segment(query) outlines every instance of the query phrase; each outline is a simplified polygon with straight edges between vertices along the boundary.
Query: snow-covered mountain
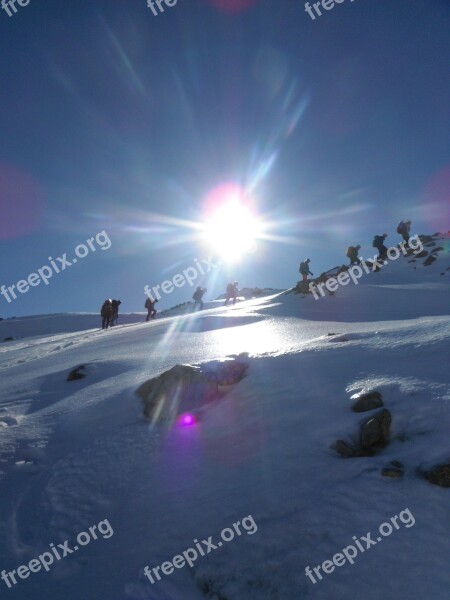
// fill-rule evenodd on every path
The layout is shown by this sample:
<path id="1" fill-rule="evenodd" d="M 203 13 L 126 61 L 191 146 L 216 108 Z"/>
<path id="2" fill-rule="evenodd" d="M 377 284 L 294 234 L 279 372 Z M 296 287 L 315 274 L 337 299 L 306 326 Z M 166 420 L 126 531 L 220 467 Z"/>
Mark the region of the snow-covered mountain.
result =
<path id="1" fill-rule="evenodd" d="M 273 600 L 341 600 L 357 596 L 368 600 L 446 598 L 450 587 L 448 519 L 449 490 L 426 481 L 425 475 L 438 465 L 449 464 L 450 390 L 448 368 L 450 321 L 450 236 L 436 234 L 422 257 L 404 256 L 324 297 L 283 292 L 245 300 L 225 309 L 220 301 L 208 304 L 204 311 L 187 314 L 179 307 L 146 324 L 142 314 L 121 316 L 120 325 L 108 331 L 98 330 L 98 315 L 53 315 L 0 321 L 0 338 L 18 338 L 0 344 L 0 457 L 1 513 L 0 562 L 2 598 L 44 600 Z M 215 374 L 218 360 L 235 357 L 246 365 L 244 378 L 234 384 L 222 381 L 220 394 L 194 410 L 179 398 L 175 408 L 186 420 L 145 419 L 138 387 L 179 364 L 201 365 L 201 370 Z M 356 395 L 377 390 L 392 420 L 387 445 L 365 451 L 358 432 L 377 410 L 359 414 L 351 410 Z M 157 568 L 190 548 L 200 554 L 191 567 L 160 568 L 152 583 L 143 568 Z M 74 550 L 78 534 L 101 522 L 105 534 Z M 56 557 L 52 565 L 34 572 L 17 569 L 49 551 Z M 325 563 L 350 545 L 358 549 L 356 558 L 332 569 Z M 338 439 L 368 455 L 346 459 L 334 449 Z M 248 523 L 255 522 L 227 543 L 219 534 L 237 522 Z M 73 552 L 58 560 L 52 548 L 68 540 Z M 362 552 L 355 544 L 371 531 L 375 542 Z M 203 557 L 195 544 L 213 537 Z M 82 378 L 67 382 L 70 371 L 79 366 Z M 391 534 L 377 533 L 382 523 L 391 523 Z M 198 384 L 179 379 L 180 390 Z M 310 579 L 304 569 L 321 566 Z M 160 393 L 161 407 L 170 396 Z"/>

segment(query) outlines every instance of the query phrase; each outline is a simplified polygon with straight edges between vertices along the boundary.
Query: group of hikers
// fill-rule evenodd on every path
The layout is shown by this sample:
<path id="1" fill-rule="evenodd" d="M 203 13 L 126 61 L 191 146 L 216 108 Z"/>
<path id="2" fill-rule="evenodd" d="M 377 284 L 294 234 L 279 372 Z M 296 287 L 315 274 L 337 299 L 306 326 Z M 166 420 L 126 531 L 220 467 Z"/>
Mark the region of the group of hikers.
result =
<path id="1" fill-rule="evenodd" d="M 116 300 L 106 299 L 102 306 L 100 313 L 102 320 L 102 329 L 106 329 L 117 324 L 119 313 L 120 300 Z M 193 310 L 195 311 L 198 307 L 202 311 L 204 307 L 203 296 L 207 292 L 207 288 L 203 288 L 198 285 L 192 297 L 194 302 Z M 238 289 L 238 281 L 233 281 L 235 282 L 227 284 L 225 306 L 232 300 L 233 304 L 236 304 Z M 146 322 L 147 322 L 155 318 L 157 311 L 155 306 L 159 299 L 154 300 L 150 297 L 148 297 L 145 302 L 145 307 L 147 311 Z"/>
<path id="2" fill-rule="evenodd" d="M 116 300 L 107 299 L 103 304 L 100 312 L 102 320 L 102 329 L 106 329 L 113 326 L 117 324 L 117 322 L 119 315 L 119 307 L 122 301 Z"/>
<path id="3" fill-rule="evenodd" d="M 120 300 L 114 300 L 108 299 L 103 304 L 101 309 L 102 329 L 106 329 L 117 324 L 119 313 Z M 375 235 L 372 244 L 378 251 L 378 259 L 383 260 L 386 258 L 388 250 L 385 244 L 387 233 L 380 235 Z M 224 305 L 226 306 L 232 301 L 233 305 L 236 304 L 238 291 L 238 281 L 228 283 L 226 290 L 226 299 Z M 203 297 L 207 290 L 198 285 L 192 297 L 194 304 L 193 308 L 195 312 L 198 307 L 202 311 L 204 307 Z M 358 255 L 361 246 L 357 245 L 348 247 L 346 255 L 350 261 L 350 266 L 361 264 L 361 260 Z M 401 235 L 404 241 L 408 243 L 410 238 L 411 220 L 399 222 L 396 232 Z M 148 297 L 145 303 L 145 307 L 147 310 L 146 323 L 155 317 L 157 312 L 155 306 L 158 300 Z M 310 269 L 310 259 L 308 258 L 300 263 L 299 271 L 302 276 L 302 282 L 308 281 L 308 276 L 314 276 Z"/>
<path id="4" fill-rule="evenodd" d="M 378 250 L 378 259 L 382 260 L 386 259 L 387 255 L 388 249 L 384 243 L 387 237 L 386 233 L 379 235 L 375 235 L 372 244 L 372 246 Z M 401 235 L 405 243 L 408 243 L 410 238 L 411 222 L 410 220 L 406 221 L 400 221 L 397 227 L 397 233 Z M 346 255 L 350 261 L 350 266 L 361 264 L 361 260 L 358 255 L 361 245 L 349 246 Z M 309 258 L 300 263 L 299 271 L 302 276 L 302 281 L 304 282 L 308 280 L 308 275 L 314 276 L 313 275 L 309 268 L 310 260 Z"/>
<path id="5" fill-rule="evenodd" d="M 119 313 L 120 300 L 116 300 L 106 299 L 102 306 L 100 313 L 102 320 L 102 329 L 107 329 L 117 324 Z M 147 298 L 145 305 L 148 313 L 146 319 L 147 323 L 150 319 L 154 319 L 157 311 L 154 307 L 158 301 L 157 299 L 153 301 L 151 298 Z"/>

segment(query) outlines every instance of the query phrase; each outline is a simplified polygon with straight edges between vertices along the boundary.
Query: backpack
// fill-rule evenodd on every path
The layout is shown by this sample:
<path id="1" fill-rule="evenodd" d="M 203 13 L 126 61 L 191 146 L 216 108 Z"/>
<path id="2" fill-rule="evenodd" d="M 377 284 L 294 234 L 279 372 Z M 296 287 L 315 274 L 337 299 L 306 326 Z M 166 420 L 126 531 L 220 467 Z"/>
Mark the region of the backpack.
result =
<path id="1" fill-rule="evenodd" d="M 374 237 L 372 245 L 374 248 L 378 248 L 378 246 L 382 245 L 384 241 L 384 240 L 383 236 L 380 236 L 378 235 Z"/>
<path id="2" fill-rule="evenodd" d="M 104 317 L 110 317 L 112 314 L 112 304 L 109 302 L 105 301 L 101 309 L 101 316 Z"/>
<path id="3" fill-rule="evenodd" d="M 398 234 L 402 234 L 404 232 L 405 228 L 406 227 L 404 222 L 402 220 L 398 225 L 396 230 Z"/>
<path id="4" fill-rule="evenodd" d="M 308 274 L 309 268 L 309 264 L 305 261 L 303 261 L 300 265 L 299 272 L 302 274 Z"/>
<path id="5" fill-rule="evenodd" d="M 230 284 L 227 285 L 227 294 L 234 294 L 235 290 L 234 285 L 230 283 Z"/>
<path id="6" fill-rule="evenodd" d="M 355 255 L 356 249 L 355 247 L 351 246 L 349 247 L 348 247 L 346 255 L 349 259 L 350 258 Z"/>
<path id="7" fill-rule="evenodd" d="M 147 309 L 152 309 L 153 307 L 153 303 L 150 298 L 147 298 L 147 299 L 144 306 Z"/>

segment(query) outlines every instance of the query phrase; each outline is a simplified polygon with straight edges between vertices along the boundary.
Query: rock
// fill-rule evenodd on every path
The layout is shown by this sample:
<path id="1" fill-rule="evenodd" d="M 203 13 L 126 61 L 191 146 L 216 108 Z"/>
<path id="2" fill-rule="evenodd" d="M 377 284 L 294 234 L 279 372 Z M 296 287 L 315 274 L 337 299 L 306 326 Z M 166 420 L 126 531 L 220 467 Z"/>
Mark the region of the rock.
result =
<path id="1" fill-rule="evenodd" d="M 334 275 L 334 277 L 336 277 L 340 274 L 344 272 L 347 272 L 349 269 L 350 268 L 349 265 L 342 265 L 342 266 L 338 268 L 338 269 Z"/>
<path id="2" fill-rule="evenodd" d="M 404 470 L 405 467 L 404 466 L 401 462 L 394 460 L 390 462 L 391 465 L 398 469 Z"/>
<path id="3" fill-rule="evenodd" d="M 243 378 L 249 365 L 239 360 L 228 360 L 226 361 L 213 361 L 212 363 L 199 366 L 185 365 L 177 365 L 160 375 L 145 382 L 138 388 L 137 393 L 143 399 L 145 415 L 153 420 L 173 420 L 180 411 L 195 410 L 223 396 L 224 392 Z"/>
<path id="4" fill-rule="evenodd" d="M 429 251 L 422 250 L 422 251 L 416 254 L 416 258 L 420 258 L 427 257 L 429 253 L 427 252 Z"/>
<path id="5" fill-rule="evenodd" d="M 383 409 L 362 423 L 360 427 L 360 446 L 364 449 L 377 449 L 382 448 L 387 445 L 390 431 L 390 427 L 392 419 L 391 414 L 387 409 L 383 408 Z"/>
<path id="6" fill-rule="evenodd" d="M 328 336 L 332 339 L 329 339 L 329 342 L 336 343 L 340 343 L 349 342 L 350 340 L 350 338 L 344 334 L 341 334 L 333 336 Z"/>
<path id="7" fill-rule="evenodd" d="M 218 385 L 220 386 L 227 385 L 233 385 L 241 380 L 244 376 L 246 371 L 249 367 L 249 364 L 239 361 L 224 361 L 218 365 L 215 371 Z"/>
<path id="8" fill-rule="evenodd" d="M 381 474 L 382 472 L 382 476 L 394 478 L 400 478 L 404 475 L 404 471 L 399 469 L 393 468 L 383 468 Z"/>
<path id="9" fill-rule="evenodd" d="M 3 341 L 5 342 L 9 341 L 13 341 L 14 339 L 14 337 L 10 336 L 9 337 L 5 337 Z"/>
<path id="10" fill-rule="evenodd" d="M 423 262 L 424 266 L 430 266 L 435 260 L 436 262 L 436 257 L 432 255 L 431 255 Z"/>
<path id="11" fill-rule="evenodd" d="M 355 412 L 364 412 L 378 408 L 383 407 L 383 401 L 381 395 L 378 391 L 373 391 L 362 395 L 358 397 L 351 409 Z"/>
<path id="12" fill-rule="evenodd" d="M 79 372 L 84 369 L 85 369 L 85 365 L 80 365 L 80 366 L 72 370 L 69 374 L 66 380 L 67 382 L 82 379 L 86 377 L 86 374 Z"/>
<path id="13" fill-rule="evenodd" d="M 416 259 L 411 259 L 413 260 L 409 260 L 408 263 L 412 263 L 416 262 Z"/>
<path id="14" fill-rule="evenodd" d="M 438 247 L 434 249 L 433 248 L 432 254 L 438 253 L 439 252 L 444 251 L 444 248 L 441 246 Z"/>
<path id="15" fill-rule="evenodd" d="M 308 294 L 311 293 L 309 287 L 310 282 L 308 281 L 299 281 L 294 289 L 294 293 Z"/>
<path id="16" fill-rule="evenodd" d="M 428 247 L 431 247 L 436 246 L 435 242 L 431 242 L 424 244 Z"/>
<path id="17" fill-rule="evenodd" d="M 444 464 L 436 466 L 427 473 L 426 473 L 425 477 L 430 483 L 446 488 L 450 488 L 450 464 Z"/>
<path id="18" fill-rule="evenodd" d="M 433 242 L 433 236 L 421 234 L 418 236 L 423 245 Z"/>
<path id="19" fill-rule="evenodd" d="M 177 365 L 155 378 L 153 378 L 143 383 L 136 392 L 142 397 L 144 404 L 144 414 L 153 420 L 174 418 L 178 413 L 180 403 L 190 408 L 211 402 L 219 396 L 217 382 L 212 378 L 206 377 L 199 367 L 188 365 Z"/>
<path id="20" fill-rule="evenodd" d="M 341 455 L 345 457 L 358 457 L 369 456 L 370 452 L 367 451 L 360 448 L 354 448 L 349 446 L 345 441 L 341 440 L 337 440 L 332 446 L 332 450 L 333 449 Z"/>

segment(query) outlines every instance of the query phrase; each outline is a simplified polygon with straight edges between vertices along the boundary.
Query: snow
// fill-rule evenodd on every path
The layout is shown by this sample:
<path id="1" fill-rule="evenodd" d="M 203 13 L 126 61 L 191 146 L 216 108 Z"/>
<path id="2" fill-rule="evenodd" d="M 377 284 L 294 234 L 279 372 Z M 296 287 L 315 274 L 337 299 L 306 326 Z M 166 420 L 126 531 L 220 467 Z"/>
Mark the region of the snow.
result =
<path id="1" fill-rule="evenodd" d="M 0 343 L 0 454 L 1 486 L 0 570 L 12 571 L 47 550 L 50 543 L 74 542 L 78 533 L 107 518 L 115 535 L 94 541 L 53 565 L 50 571 L 36 573 L 9 589 L 0 579 L 1 597 L 55 600 L 190 600 L 317 599 L 446 598 L 449 590 L 449 490 L 426 483 L 422 471 L 449 460 L 448 433 L 450 424 L 449 347 L 450 247 L 447 235 L 435 240 L 444 249 L 428 268 L 406 256 L 322 299 L 285 292 L 246 300 L 224 309 L 223 302 L 207 303 L 204 311 L 186 315 L 184 306 L 145 324 L 143 314 L 121 315 L 117 328 L 99 331 L 99 315 L 53 315 L 0 321 L 0 340 L 12 335 L 16 340 Z M 248 375 L 219 401 L 210 404 L 191 427 L 149 427 L 135 391 L 142 382 L 178 364 L 209 361 L 248 351 Z M 329 447 L 338 439 L 354 441 L 360 422 L 372 413 L 358 414 L 351 412 L 352 395 L 374 389 L 379 390 L 393 418 L 390 444 L 374 457 L 343 459 Z M 197 561 L 193 568 L 185 567 L 151 585 L 143 573 L 193 546 L 193 539 L 219 538 L 220 530 L 252 514 L 259 530 L 252 535 L 243 534 Z M 319 565 L 353 542 L 408 507 L 416 524 L 399 530 L 314 584 L 305 576 L 305 567 Z M 403 479 L 384 478 L 379 473 L 395 459 L 407 467 Z M 78 365 L 85 365 L 85 379 L 67 383 L 67 374 Z"/>

